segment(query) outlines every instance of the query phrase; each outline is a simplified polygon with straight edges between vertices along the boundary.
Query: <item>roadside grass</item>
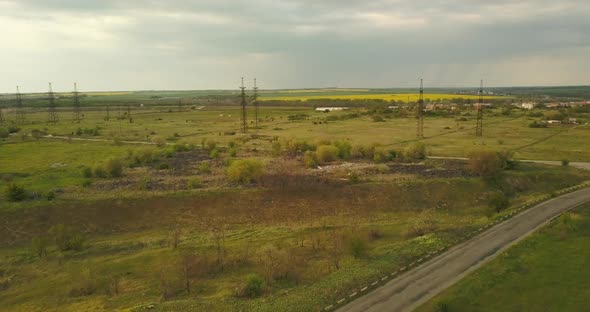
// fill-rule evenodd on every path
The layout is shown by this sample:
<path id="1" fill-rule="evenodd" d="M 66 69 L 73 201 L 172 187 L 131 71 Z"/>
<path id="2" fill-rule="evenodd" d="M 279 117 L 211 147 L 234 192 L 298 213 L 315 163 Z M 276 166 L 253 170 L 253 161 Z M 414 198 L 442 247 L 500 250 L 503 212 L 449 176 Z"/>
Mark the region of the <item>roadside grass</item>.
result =
<path id="1" fill-rule="evenodd" d="M 586 311 L 590 292 L 590 271 L 585 268 L 590 258 L 590 204 L 586 204 L 566 213 L 530 237 L 519 243 L 428 302 L 416 311 L 422 312 L 431 311 L 440 311 L 440 304 L 444 303 L 449 311 Z"/>

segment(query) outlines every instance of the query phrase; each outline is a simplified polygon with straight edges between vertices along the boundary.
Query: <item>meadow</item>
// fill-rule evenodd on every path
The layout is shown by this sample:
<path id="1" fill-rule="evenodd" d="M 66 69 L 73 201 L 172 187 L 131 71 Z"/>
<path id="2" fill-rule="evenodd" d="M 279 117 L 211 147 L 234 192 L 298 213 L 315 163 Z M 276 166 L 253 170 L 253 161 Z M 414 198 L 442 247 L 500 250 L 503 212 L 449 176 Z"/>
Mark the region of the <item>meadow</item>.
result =
<path id="1" fill-rule="evenodd" d="M 540 128 L 528 127 L 533 122 L 557 113 L 547 110 L 528 112 L 497 107 L 485 111 L 483 138 L 474 137 L 474 110 L 469 106 L 426 112 L 424 139 L 417 140 L 412 108 L 363 107 L 337 112 L 316 112 L 312 107 L 260 105 L 259 126 L 255 128 L 250 106 L 248 134 L 240 134 L 240 109 L 234 105 L 184 105 L 131 107 L 129 117 L 125 105 L 112 105 L 108 121 L 104 107 L 84 107 L 84 121 L 74 124 L 70 109 L 59 107 L 60 122 L 47 125 L 45 110 L 31 108 L 26 115 L 27 124 L 17 126 L 8 138 L 0 139 L 0 190 L 9 190 L 13 184 L 23 188 L 27 199 L 17 201 L 9 200 L 7 191 L 0 196 L 0 284 L 0 301 L 6 311 L 104 311 L 128 309 L 132 311 L 190 311 L 204 309 L 219 311 L 301 311 L 318 310 L 384 272 L 392 271 L 511 211 L 513 207 L 531 198 L 589 180 L 590 174 L 565 166 L 557 168 L 516 162 L 520 159 L 590 161 L 589 126 L 566 124 Z M 463 157 L 482 150 L 505 157 L 503 170 L 493 177 L 475 174 L 464 161 L 426 159 L 425 155 Z M 233 164 L 244 165 L 253 175 L 232 179 Z M 588 117 L 582 113 L 576 115 L 580 120 Z"/>
<path id="2" fill-rule="evenodd" d="M 590 205 L 587 204 L 559 217 L 537 233 L 511 248 L 492 261 L 468 276 L 433 299 L 417 311 L 491 311 L 584 311 L 587 306 L 587 299 L 590 295 L 588 281 L 590 277 L 587 270 L 583 269 L 584 265 L 590 261 L 590 252 L 587 247 L 590 243 Z"/>

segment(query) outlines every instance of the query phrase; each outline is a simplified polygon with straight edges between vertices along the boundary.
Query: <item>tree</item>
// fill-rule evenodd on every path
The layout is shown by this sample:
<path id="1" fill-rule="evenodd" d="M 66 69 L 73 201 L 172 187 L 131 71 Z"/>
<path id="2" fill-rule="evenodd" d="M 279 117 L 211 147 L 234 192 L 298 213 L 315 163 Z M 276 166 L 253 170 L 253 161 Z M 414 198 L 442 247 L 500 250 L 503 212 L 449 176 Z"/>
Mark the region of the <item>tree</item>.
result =
<path id="1" fill-rule="evenodd" d="M 502 169 L 502 162 L 497 152 L 491 151 L 477 151 L 469 154 L 468 167 L 470 171 L 477 175 L 482 176 L 492 176 L 498 174 Z"/>

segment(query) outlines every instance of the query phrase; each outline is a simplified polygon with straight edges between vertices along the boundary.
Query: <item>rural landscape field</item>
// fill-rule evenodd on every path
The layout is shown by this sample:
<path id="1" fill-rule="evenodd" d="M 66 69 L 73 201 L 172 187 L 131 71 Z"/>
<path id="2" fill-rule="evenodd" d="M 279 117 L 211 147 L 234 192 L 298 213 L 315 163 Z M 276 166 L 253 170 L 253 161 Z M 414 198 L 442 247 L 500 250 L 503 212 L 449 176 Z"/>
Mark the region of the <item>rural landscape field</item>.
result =
<path id="1" fill-rule="evenodd" d="M 577 0 L 549 3 L 542 10 L 531 0 L 516 5 L 457 1 L 430 2 L 424 9 L 409 1 L 358 2 L 256 1 L 247 5 L 236 1 L 98 2 L 49 2 L 0 0 L 0 27 L 18 30 L 5 36 L 0 62 L 5 74 L 0 76 L 0 312 L 198 311 L 401 311 L 442 312 L 467 311 L 585 311 L 588 304 L 590 197 L 590 93 L 587 50 L 578 40 L 588 37 L 582 22 L 590 6 Z"/>

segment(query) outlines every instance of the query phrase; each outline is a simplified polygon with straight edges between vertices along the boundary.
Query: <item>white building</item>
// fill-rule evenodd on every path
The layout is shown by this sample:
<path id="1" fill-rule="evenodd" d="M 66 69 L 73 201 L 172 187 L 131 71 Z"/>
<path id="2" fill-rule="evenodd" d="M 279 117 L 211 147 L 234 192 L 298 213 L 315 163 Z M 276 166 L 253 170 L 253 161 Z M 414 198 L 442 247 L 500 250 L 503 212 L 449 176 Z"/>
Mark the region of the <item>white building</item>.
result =
<path id="1" fill-rule="evenodd" d="M 350 108 L 346 107 L 317 107 L 315 110 L 315 111 L 326 112 L 336 111 L 347 110 Z"/>

